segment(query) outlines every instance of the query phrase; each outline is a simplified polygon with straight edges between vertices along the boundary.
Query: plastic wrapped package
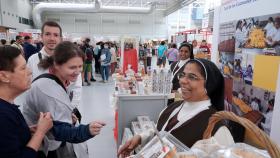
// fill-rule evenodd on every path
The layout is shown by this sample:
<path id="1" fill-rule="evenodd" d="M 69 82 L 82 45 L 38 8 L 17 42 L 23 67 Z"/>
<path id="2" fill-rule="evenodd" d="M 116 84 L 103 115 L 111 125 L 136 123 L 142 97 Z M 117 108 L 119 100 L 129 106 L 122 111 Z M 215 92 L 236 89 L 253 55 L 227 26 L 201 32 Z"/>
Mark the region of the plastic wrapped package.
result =
<path id="1" fill-rule="evenodd" d="M 128 128 L 124 128 L 124 130 L 122 140 L 122 144 L 125 144 L 125 142 L 133 137 L 133 135 L 130 129 Z"/>
<path id="2" fill-rule="evenodd" d="M 145 131 L 153 131 L 153 128 L 154 122 L 151 121 L 149 117 L 150 116 L 137 116 L 137 119 L 139 123 L 142 130 Z"/>
<path id="3" fill-rule="evenodd" d="M 150 116 L 146 116 L 145 115 L 141 116 L 137 116 L 137 121 L 138 119 L 139 123 L 150 121 L 151 121 L 149 117 Z"/>
<path id="4" fill-rule="evenodd" d="M 224 146 L 220 145 L 214 137 L 210 137 L 212 138 L 200 140 L 195 143 L 191 148 L 191 150 L 195 152 L 196 150 L 197 152 L 195 153 L 197 153 L 200 155 L 197 156 L 204 156 L 212 153 L 213 152 L 218 150 L 221 149 L 225 148 Z M 198 153 L 200 153 L 202 154 L 200 154 Z M 206 154 L 203 154 L 204 153 Z"/>
<path id="5" fill-rule="evenodd" d="M 164 89 L 164 94 L 170 94 L 172 89 L 172 74 L 171 70 L 167 70 L 169 71 L 165 74 Z"/>
<path id="6" fill-rule="evenodd" d="M 147 122 L 142 122 L 140 123 L 139 121 L 141 129 L 144 131 L 152 131 L 152 133 L 154 129 L 152 128 L 155 126 L 154 122 L 150 121 L 145 121 Z"/>
<path id="7" fill-rule="evenodd" d="M 195 153 L 191 151 L 186 151 L 188 152 L 183 152 L 177 153 L 176 158 L 199 158 L 199 157 L 195 155 Z"/>
<path id="8" fill-rule="evenodd" d="M 164 93 L 165 81 L 165 74 L 163 69 L 162 68 L 159 74 L 158 81 L 158 93 L 163 94 Z"/>
<path id="9" fill-rule="evenodd" d="M 237 143 L 225 149 L 218 150 L 210 155 L 209 158 L 270 158 L 270 157 L 267 151 L 263 150 L 261 150 L 252 146 L 242 143 Z"/>
<path id="10" fill-rule="evenodd" d="M 159 88 L 158 83 L 158 77 L 157 70 L 155 69 L 153 70 L 152 79 L 152 92 L 154 93 L 158 93 L 158 86 Z"/>
<path id="11" fill-rule="evenodd" d="M 179 153 L 178 152 L 177 157 L 187 158 L 191 157 L 189 158 L 208 158 L 209 154 L 210 154 L 220 149 L 223 149 L 224 147 L 218 144 L 217 140 L 213 137 L 210 137 L 212 138 L 197 141 L 191 148 L 191 150 L 187 152 Z"/>
<path id="12" fill-rule="evenodd" d="M 140 123 L 138 121 L 135 121 L 131 122 L 131 128 L 134 135 L 136 135 L 142 133 L 143 131 L 141 128 Z"/>
<path id="13" fill-rule="evenodd" d="M 187 147 L 175 138 L 175 137 L 168 133 L 163 131 L 162 130 L 159 134 L 161 138 L 164 143 L 164 147 L 163 145 L 160 141 L 158 137 L 159 136 L 154 136 L 152 140 L 145 145 L 142 149 L 134 158 L 173 158 L 177 152 L 180 152 L 189 151 L 189 148 Z"/>

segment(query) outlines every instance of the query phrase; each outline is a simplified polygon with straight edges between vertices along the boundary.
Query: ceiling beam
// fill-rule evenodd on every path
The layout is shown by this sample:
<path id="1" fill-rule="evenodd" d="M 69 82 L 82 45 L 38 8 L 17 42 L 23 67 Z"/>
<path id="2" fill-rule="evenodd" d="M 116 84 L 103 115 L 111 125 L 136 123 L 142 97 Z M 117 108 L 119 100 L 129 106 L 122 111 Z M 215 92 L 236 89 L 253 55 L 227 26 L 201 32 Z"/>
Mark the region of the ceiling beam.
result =
<path id="1" fill-rule="evenodd" d="M 186 6 L 187 6 L 192 3 L 196 1 L 197 0 L 177 0 L 177 1 L 171 4 L 171 6 L 167 7 L 167 8 L 164 13 L 165 16 L 167 16 Z"/>
<path id="2" fill-rule="evenodd" d="M 108 1 L 101 3 L 105 5 L 103 6 L 111 6 L 112 4 L 112 3 L 116 4 L 116 0 L 106 0 Z M 114 1 L 115 2 L 113 2 L 113 1 Z"/>
<path id="3" fill-rule="evenodd" d="M 128 4 L 129 0 L 119 0 L 119 4 L 118 2 L 117 6 L 123 6 L 125 5 L 121 5 L 125 2 L 127 3 L 125 3 L 126 5 L 124 6 L 128 6 L 129 2 Z"/>

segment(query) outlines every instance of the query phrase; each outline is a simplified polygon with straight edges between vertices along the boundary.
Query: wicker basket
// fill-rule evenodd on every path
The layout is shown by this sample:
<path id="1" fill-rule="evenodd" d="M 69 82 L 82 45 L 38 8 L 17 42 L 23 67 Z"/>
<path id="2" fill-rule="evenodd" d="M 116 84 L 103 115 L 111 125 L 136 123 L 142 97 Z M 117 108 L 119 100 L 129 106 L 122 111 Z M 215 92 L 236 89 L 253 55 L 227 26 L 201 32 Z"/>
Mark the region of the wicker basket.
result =
<path id="1" fill-rule="evenodd" d="M 259 141 L 263 143 L 263 147 L 267 150 L 272 158 L 280 158 L 280 151 L 277 145 L 260 129 L 254 124 L 250 121 L 244 118 L 242 118 L 238 116 L 231 112 L 222 111 L 214 114 L 213 114 L 209 120 L 209 123 L 207 128 L 203 136 L 204 139 L 210 138 L 211 136 L 212 131 L 216 123 L 222 120 L 230 120 L 238 123 L 245 127 L 245 129 L 252 132 L 256 137 Z"/>

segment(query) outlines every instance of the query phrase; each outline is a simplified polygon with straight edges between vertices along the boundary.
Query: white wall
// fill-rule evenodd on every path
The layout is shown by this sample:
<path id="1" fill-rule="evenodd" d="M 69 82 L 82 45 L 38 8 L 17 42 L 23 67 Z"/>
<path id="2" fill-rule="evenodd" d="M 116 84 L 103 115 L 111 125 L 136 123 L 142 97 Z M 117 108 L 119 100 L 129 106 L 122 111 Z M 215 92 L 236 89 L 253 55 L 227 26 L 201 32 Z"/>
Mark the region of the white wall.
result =
<path id="1" fill-rule="evenodd" d="M 123 14 L 101 13 L 95 13 L 87 14 L 83 13 L 79 14 L 75 13 L 76 14 L 64 13 L 47 13 L 43 15 L 43 21 L 50 20 L 57 20 L 62 27 L 64 32 L 71 33 L 75 36 L 113 36 L 130 35 L 143 37 L 158 38 L 167 38 L 167 21 L 164 16 L 162 11 L 155 11 L 150 14 Z"/>
<path id="2" fill-rule="evenodd" d="M 0 25 L 8 27 L 15 28 L 20 31 L 23 31 L 24 29 L 31 28 L 31 26 L 19 23 L 19 16 L 22 17 L 29 19 L 31 19 L 31 15 L 32 7 L 30 3 L 30 0 L 1 0 L 1 14 L 2 18 L 1 23 Z"/>

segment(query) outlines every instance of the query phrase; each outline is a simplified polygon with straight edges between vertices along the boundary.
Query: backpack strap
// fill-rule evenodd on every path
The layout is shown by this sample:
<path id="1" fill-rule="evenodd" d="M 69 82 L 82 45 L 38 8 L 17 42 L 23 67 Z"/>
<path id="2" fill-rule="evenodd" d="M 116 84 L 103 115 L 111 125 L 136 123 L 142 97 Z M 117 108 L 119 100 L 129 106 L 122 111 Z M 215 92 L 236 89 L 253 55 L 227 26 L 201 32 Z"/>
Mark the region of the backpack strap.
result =
<path id="1" fill-rule="evenodd" d="M 42 74 L 35 78 L 32 82 L 32 83 L 41 78 L 48 78 L 52 80 L 53 80 L 62 87 L 65 91 L 67 94 L 67 92 L 66 88 L 65 88 L 63 83 L 61 82 L 59 78 L 52 74 L 47 73 L 43 73 L 45 74 Z"/>
<path id="2" fill-rule="evenodd" d="M 42 59 L 42 55 L 39 51 L 38 53 L 38 55 L 40 62 Z"/>

